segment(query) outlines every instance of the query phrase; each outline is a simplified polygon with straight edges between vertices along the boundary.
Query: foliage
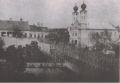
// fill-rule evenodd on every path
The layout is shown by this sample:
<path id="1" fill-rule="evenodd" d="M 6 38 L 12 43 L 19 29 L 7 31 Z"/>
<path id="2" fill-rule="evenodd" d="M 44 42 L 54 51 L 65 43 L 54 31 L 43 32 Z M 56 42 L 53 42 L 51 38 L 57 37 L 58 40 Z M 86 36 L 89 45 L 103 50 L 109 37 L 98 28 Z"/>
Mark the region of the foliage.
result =
<path id="1" fill-rule="evenodd" d="M 90 35 L 90 39 L 96 49 L 97 50 L 102 51 L 103 49 L 107 50 L 109 47 L 111 40 L 111 35 L 107 29 L 104 30 L 104 31 L 100 33 L 96 32 L 97 33 L 91 33 Z"/>
<path id="2" fill-rule="evenodd" d="M 0 38 L 0 58 L 5 58 L 5 56 L 3 55 L 5 55 L 3 47 L 4 45 L 4 40 L 3 42 L 2 38 Z"/>
<path id="3" fill-rule="evenodd" d="M 17 26 L 14 26 L 13 29 L 13 36 L 16 37 L 21 38 L 23 36 L 23 32 L 19 29 L 21 27 Z"/>
<path id="4" fill-rule="evenodd" d="M 69 41 L 69 33 L 67 29 L 55 29 L 51 31 L 46 37 L 47 38 L 51 41 L 55 41 L 57 43 L 61 42 L 68 43 Z"/>
<path id="5" fill-rule="evenodd" d="M 34 41 L 32 41 L 30 45 L 31 47 L 31 52 L 33 56 L 35 55 L 39 55 L 39 51 L 38 42 Z"/>
<path id="6" fill-rule="evenodd" d="M 112 43 L 111 44 L 113 51 L 115 51 L 116 58 L 120 57 L 119 56 L 119 52 L 120 48 L 119 45 Z"/>
<path id="7" fill-rule="evenodd" d="M 1 37 L 0 40 L 0 48 L 2 48 L 5 44 L 3 40 L 2 39 Z"/>
<path id="8" fill-rule="evenodd" d="M 23 71 L 24 63 L 24 58 L 22 57 L 23 53 L 23 48 L 20 46 L 19 45 L 17 49 L 14 45 L 10 45 L 12 46 L 8 46 L 7 49 L 6 54 L 7 58 L 6 58 L 9 63 L 11 63 L 12 66 L 11 66 L 13 69 L 14 72 L 15 70 L 19 72 Z"/>
<path id="9" fill-rule="evenodd" d="M 26 46 L 24 48 L 24 54 L 31 57 L 31 56 L 35 56 L 39 55 L 39 50 L 38 43 L 35 41 L 31 41 L 31 44 L 30 45 L 26 44 Z"/>
<path id="10" fill-rule="evenodd" d="M 57 43 L 58 39 L 58 35 L 54 33 L 50 33 L 45 37 L 49 39 L 49 41 L 56 41 Z"/>
<path id="11" fill-rule="evenodd" d="M 26 45 L 24 48 L 24 54 L 27 56 L 32 56 L 31 53 L 31 46 L 27 44 Z"/>

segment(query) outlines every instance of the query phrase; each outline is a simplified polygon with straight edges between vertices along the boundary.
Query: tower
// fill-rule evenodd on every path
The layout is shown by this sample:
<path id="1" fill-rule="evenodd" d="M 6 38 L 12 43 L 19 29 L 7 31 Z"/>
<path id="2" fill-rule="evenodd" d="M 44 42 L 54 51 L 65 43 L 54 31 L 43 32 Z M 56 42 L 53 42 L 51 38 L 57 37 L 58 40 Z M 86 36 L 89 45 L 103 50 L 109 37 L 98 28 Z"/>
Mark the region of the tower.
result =
<path id="1" fill-rule="evenodd" d="M 75 4 L 75 7 L 73 8 L 74 12 L 72 14 L 72 24 L 76 21 L 78 21 L 79 16 L 79 12 L 77 12 L 78 8 Z"/>
<path id="2" fill-rule="evenodd" d="M 87 24 L 87 11 L 85 10 L 86 8 L 86 3 L 85 5 L 83 0 L 83 4 L 81 6 L 82 10 L 80 12 L 80 23 Z"/>

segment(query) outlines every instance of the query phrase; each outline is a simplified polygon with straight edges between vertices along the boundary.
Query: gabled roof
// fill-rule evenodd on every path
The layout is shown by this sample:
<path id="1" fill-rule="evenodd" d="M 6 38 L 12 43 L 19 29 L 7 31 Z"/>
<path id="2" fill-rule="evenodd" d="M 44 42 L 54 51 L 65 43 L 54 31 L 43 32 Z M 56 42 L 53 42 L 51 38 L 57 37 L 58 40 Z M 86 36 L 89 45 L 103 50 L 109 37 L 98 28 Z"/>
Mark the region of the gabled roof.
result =
<path id="1" fill-rule="evenodd" d="M 25 31 L 30 30 L 29 25 L 27 21 L 18 21 L 4 20 L 0 20 L 0 30 L 13 30 L 13 28 L 18 28 L 23 31 Z"/>
<path id="2" fill-rule="evenodd" d="M 75 29 L 86 29 L 87 28 L 86 24 L 82 23 L 80 23 L 77 19 L 72 26 L 73 29 L 77 28 Z"/>
<path id="3" fill-rule="evenodd" d="M 90 29 L 106 29 L 115 30 L 117 29 L 110 24 L 111 23 L 103 22 L 89 22 L 89 24 L 87 24 L 87 28 Z"/>

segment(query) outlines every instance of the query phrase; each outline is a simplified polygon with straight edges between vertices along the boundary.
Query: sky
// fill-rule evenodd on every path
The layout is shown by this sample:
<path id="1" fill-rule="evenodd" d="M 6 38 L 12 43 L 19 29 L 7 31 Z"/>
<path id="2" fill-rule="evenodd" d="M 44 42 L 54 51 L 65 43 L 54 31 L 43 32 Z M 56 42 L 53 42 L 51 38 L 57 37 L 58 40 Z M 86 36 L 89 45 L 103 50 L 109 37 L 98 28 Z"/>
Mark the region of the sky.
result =
<path id="1" fill-rule="evenodd" d="M 24 21 L 28 21 L 30 25 L 33 24 L 37 24 L 37 22 L 43 23 L 44 28 L 45 27 L 52 28 L 65 28 L 70 26 L 72 22 L 72 12 L 74 11 L 73 8 L 75 6 L 75 2 L 78 7 L 78 11 L 79 13 L 81 9 L 81 5 L 83 2 L 83 0 L 0 0 L 0 20 L 9 20 L 9 18 L 12 18 L 12 20 L 20 20 L 21 17 L 23 20 Z M 84 2 L 87 6 L 86 10 L 88 11 L 87 13 L 88 17 L 88 21 L 96 21 L 109 22 L 116 26 L 120 26 L 120 0 L 84 0 Z"/>

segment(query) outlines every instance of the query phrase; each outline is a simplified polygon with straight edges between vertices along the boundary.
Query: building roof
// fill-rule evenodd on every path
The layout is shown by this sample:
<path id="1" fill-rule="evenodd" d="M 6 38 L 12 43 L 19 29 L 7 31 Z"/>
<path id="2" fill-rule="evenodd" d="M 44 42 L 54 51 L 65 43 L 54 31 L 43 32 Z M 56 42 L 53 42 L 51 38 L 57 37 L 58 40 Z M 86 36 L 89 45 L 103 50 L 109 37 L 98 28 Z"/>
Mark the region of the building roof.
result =
<path id="1" fill-rule="evenodd" d="M 29 25 L 30 29 L 30 31 L 41 31 L 43 30 L 35 25 Z"/>
<path id="2" fill-rule="evenodd" d="M 39 27 L 35 25 L 29 25 L 30 29 L 30 31 L 48 31 L 48 28 L 46 27 L 40 27 L 39 25 Z"/>
<path id="3" fill-rule="evenodd" d="M 72 27 L 71 29 L 86 29 L 86 24 L 85 23 L 81 23 L 77 20 L 72 24 L 71 28 Z"/>
<path id="4" fill-rule="evenodd" d="M 18 28 L 23 31 L 25 31 L 30 30 L 29 25 L 27 21 L 18 21 L 4 20 L 0 20 L 0 30 L 13 30 L 14 28 Z"/>
<path id="5" fill-rule="evenodd" d="M 106 29 L 115 30 L 117 29 L 110 24 L 111 23 L 103 22 L 89 22 L 87 25 L 87 29 Z"/>

